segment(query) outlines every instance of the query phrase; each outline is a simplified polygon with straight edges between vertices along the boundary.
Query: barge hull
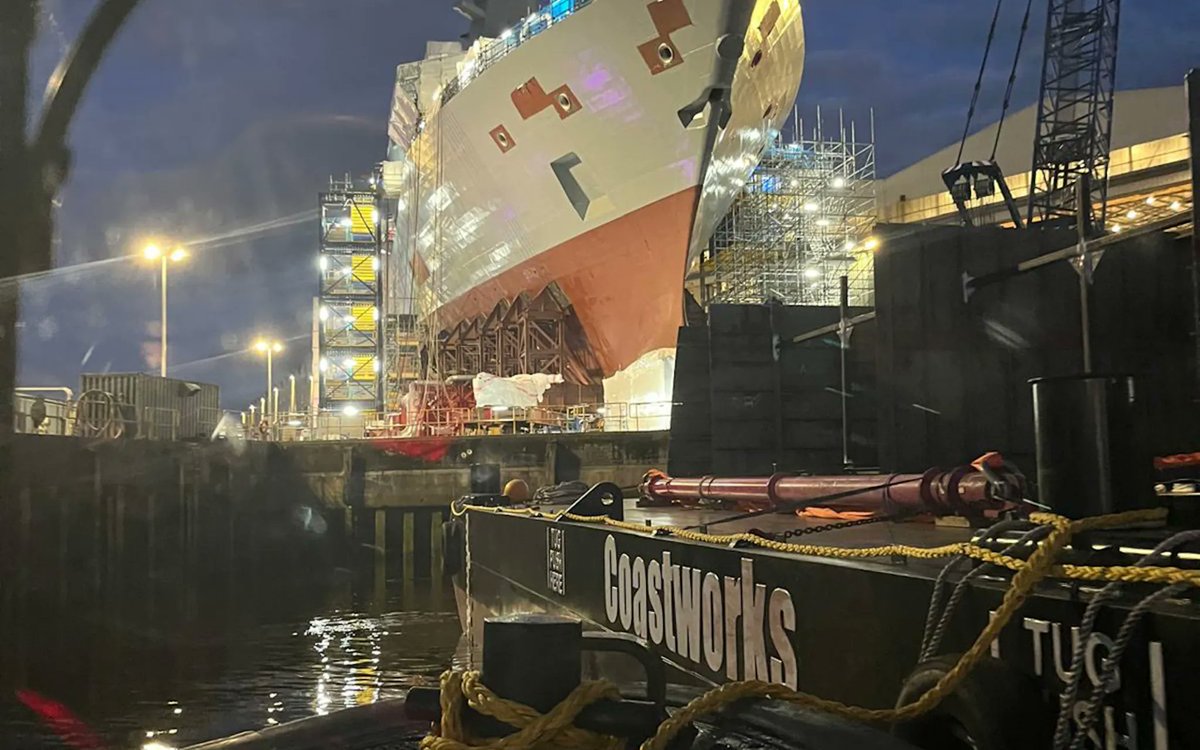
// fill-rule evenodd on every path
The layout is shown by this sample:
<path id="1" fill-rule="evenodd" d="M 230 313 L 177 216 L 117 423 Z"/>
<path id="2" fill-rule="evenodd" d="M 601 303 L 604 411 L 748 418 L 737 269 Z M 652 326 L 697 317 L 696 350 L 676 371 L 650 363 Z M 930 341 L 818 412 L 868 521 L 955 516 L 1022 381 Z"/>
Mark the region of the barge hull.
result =
<path id="1" fill-rule="evenodd" d="M 636 533 L 598 524 L 558 523 L 536 518 L 469 512 L 463 621 L 477 644 L 484 616 L 533 611 L 579 616 L 591 628 L 640 635 L 681 677 L 701 684 L 755 678 L 783 682 L 818 696 L 869 707 L 892 707 L 916 662 L 933 581 L 944 561 L 838 559 L 787 555 L 753 547 L 733 548 Z M 1120 666 L 1119 687 L 1107 695 L 1097 728 L 1098 747 L 1130 746 L 1153 748 L 1200 747 L 1200 723 L 1184 707 L 1193 674 L 1200 665 L 1200 639 L 1194 638 L 1200 614 L 1191 602 L 1173 602 L 1155 609 L 1144 619 Z M 1058 582 L 1044 584 L 1003 632 L 992 653 L 1040 689 L 1045 707 L 1060 691 L 1088 594 L 1075 586 Z M 972 583 L 947 631 L 942 653 L 965 651 L 985 625 L 1008 587 L 1008 576 L 983 576 Z M 886 543 L 932 546 L 964 540 L 966 530 L 936 529 L 926 523 L 863 527 L 824 534 L 819 542 L 855 547 Z M 1148 590 L 1107 607 L 1088 643 L 1087 677 L 1079 694 L 1085 700 L 1130 606 Z M 637 510 L 626 515 L 640 521 Z"/>

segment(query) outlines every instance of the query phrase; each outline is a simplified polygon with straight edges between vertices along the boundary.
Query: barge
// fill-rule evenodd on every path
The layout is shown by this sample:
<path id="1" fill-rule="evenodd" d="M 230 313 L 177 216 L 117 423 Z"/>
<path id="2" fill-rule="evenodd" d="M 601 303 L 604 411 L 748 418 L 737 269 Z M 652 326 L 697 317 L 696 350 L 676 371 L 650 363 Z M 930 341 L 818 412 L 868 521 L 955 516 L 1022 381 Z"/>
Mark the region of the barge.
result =
<path id="1" fill-rule="evenodd" d="M 576 617 L 595 630 L 631 634 L 647 642 L 680 682 L 712 686 L 728 681 L 763 680 L 850 705 L 884 709 L 912 700 L 945 675 L 978 637 L 1012 585 L 1011 570 L 947 565 L 954 555 L 915 556 L 906 550 L 943 549 L 976 540 L 1000 550 L 1012 547 L 1033 528 L 1013 524 L 990 538 L 964 527 L 915 521 L 846 525 L 774 513 L 708 528 L 710 533 L 671 531 L 701 527 L 730 515 L 727 511 L 638 507 L 630 500 L 617 526 L 608 514 L 586 520 L 564 518 L 553 512 L 533 514 L 477 509 L 465 510 L 466 566 L 461 577 L 464 626 L 475 644 L 480 642 L 484 620 L 517 612 L 545 612 Z M 1084 711 L 1099 688 L 1100 714 L 1087 731 L 1087 747 L 1182 748 L 1200 746 L 1200 729 L 1188 707 L 1191 678 L 1200 664 L 1196 643 L 1200 614 L 1194 595 L 1178 592 L 1153 604 L 1144 617 L 1130 615 L 1160 586 L 1138 585 L 1109 598 L 1094 627 L 1082 628 L 1086 607 L 1103 585 L 1058 578 L 1044 583 L 987 648 L 987 658 L 949 701 L 902 732 L 923 747 L 948 747 L 952 737 L 963 736 L 986 748 L 1049 747 L 1057 701 L 1075 671 L 1084 670 L 1074 704 Z M 1073 556 L 1132 564 L 1170 534 L 1141 528 L 1115 540 L 1111 535 L 1072 550 Z M 1126 623 L 1137 624 L 1118 664 L 1108 661 Z M 920 653 L 933 634 L 926 622 L 949 612 L 934 649 Z M 1194 570 L 1195 551 L 1171 557 L 1171 564 Z M 958 606 L 943 606 L 953 596 Z M 1083 661 L 1072 657 L 1082 647 Z"/>

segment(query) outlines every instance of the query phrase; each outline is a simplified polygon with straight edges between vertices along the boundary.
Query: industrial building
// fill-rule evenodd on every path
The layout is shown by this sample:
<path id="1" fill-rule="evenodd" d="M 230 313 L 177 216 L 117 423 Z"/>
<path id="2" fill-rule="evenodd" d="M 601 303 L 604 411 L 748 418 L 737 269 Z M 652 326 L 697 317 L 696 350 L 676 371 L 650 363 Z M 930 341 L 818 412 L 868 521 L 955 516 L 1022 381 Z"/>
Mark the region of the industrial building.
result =
<path id="1" fill-rule="evenodd" d="M 1173 212 L 1189 210 L 1192 198 L 1188 172 L 1187 106 L 1183 86 L 1120 91 L 1115 94 L 1108 177 L 1108 230 L 1118 232 Z M 924 223 L 947 224 L 961 223 L 954 202 L 942 183 L 942 172 L 955 164 L 957 144 L 952 144 L 877 183 L 878 222 L 903 224 Z M 1007 115 L 997 144 L 995 161 L 1003 171 L 1015 202 L 1023 209 L 1028 198 L 1037 111 L 1035 104 Z M 1001 193 L 973 201 L 968 209 L 976 225 L 1011 224 Z M 986 159 L 1001 123 L 994 123 L 966 138 L 962 161 Z"/>

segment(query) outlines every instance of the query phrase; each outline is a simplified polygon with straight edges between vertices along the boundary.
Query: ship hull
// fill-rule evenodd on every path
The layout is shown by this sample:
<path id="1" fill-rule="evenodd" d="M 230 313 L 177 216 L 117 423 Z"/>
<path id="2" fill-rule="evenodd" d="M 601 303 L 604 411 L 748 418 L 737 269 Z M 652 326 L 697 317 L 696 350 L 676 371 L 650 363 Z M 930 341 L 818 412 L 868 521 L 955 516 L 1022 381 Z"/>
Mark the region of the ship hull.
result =
<path id="1" fill-rule="evenodd" d="M 557 284 L 573 307 L 604 376 L 621 370 L 647 351 L 672 346 L 683 317 L 683 278 L 688 264 L 737 193 L 791 107 L 802 67 L 803 39 L 799 9 L 794 0 L 596 0 L 493 63 L 429 117 L 424 130 L 408 150 L 408 188 L 399 222 L 420 284 L 419 301 L 432 330 L 445 330 L 465 319 L 488 314 L 498 303 Z"/>
<path id="2" fill-rule="evenodd" d="M 640 208 L 621 218 L 579 235 L 475 287 L 441 309 L 445 320 L 461 320 L 487 314 L 499 300 L 514 298 L 525 292 L 535 292 L 555 282 L 569 299 L 599 362 L 609 372 L 615 372 L 650 350 L 673 346 L 683 304 L 681 284 L 671 282 L 681 279 L 685 269 L 686 239 L 695 214 L 698 188 L 688 189 Z"/>

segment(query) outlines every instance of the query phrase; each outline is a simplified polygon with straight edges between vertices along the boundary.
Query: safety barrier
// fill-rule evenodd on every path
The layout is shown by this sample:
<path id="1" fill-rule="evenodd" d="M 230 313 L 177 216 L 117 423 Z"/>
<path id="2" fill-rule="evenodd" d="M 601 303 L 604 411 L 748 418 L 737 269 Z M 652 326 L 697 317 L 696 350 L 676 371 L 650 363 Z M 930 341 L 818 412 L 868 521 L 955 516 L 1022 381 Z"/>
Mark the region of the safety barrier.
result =
<path id="1" fill-rule="evenodd" d="M 457 77 L 449 81 L 442 90 L 441 105 L 445 105 L 466 86 L 490 67 L 529 40 L 554 26 L 580 9 L 590 4 L 592 0 L 554 0 L 544 5 L 496 39 L 481 41 L 477 57 L 466 65 Z"/>

